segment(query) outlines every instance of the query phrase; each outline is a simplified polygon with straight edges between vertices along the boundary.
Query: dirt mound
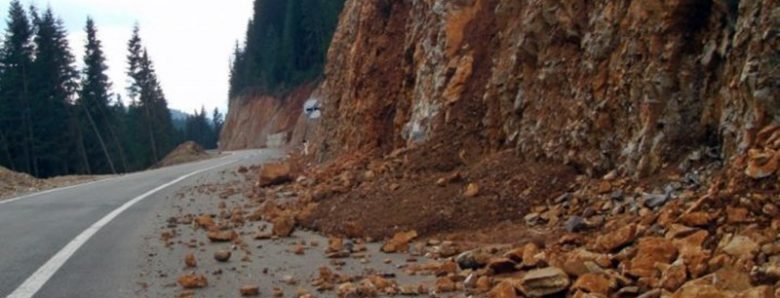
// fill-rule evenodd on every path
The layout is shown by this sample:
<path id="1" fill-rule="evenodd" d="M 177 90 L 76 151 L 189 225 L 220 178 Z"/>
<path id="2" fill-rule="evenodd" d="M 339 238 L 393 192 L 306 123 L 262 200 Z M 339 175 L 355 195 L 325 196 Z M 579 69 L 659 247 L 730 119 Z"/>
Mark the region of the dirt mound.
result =
<path id="1" fill-rule="evenodd" d="M 43 190 L 77 184 L 96 180 L 102 178 L 101 176 L 75 175 L 69 176 L 61 176 L 44 179 L 39 179 L 28 174 L 16 172 L 0 166 L 0 200 L 11 197 Z"/>
<path id="2" fill-rule="evenodd" d="M 156 167 L 163 167 L 196 161 L 208 158 L 210 155 L 198 144 L 192 141 L 188 141 L 183 143 L 178 146 L 161 161 L 157 165 Z"/>
<path id="3" fill-rule="evenodd" d="M 40 184 L 41 184 L 41 180 L 38 179 L 27 174 L 15 172 L 8 169 L 4 167 L 0 166 L 0 197 L 6 194 L 26 189 L 34 188 Z"/>
<path id="4" fill-rule="evenodd" d="M 315 198 L 322 201 L 303 224 L 329 234 L 350 235 L 356 227 L 364 235 L 380 240 L 402 230 L 416 230 L 423 235 L 493 226 L 503 222 L 521 222 L 529 209 L 530 203 L 561 195 L 575 178 L 571 168 L 521 161 L 510 151 L 491 155 L 471 166 L 460 166 L 448 172 L 429 171 L 410 172 L 403 168 L 417 168 L 421 162 L 399 163 L 403 158 L 390 158 L 380 163 L 373 163 L 366 168 L 357 167 L 343 172 L 334 179 L 320 186 Z M 344 192 L 346 186 L 360 184 L 351 190 Z M 428 158 L 429 163 L 441 165 L 447 162 L 436 162 Z M 318 198 L 333 192 L 332 198 Z"/>

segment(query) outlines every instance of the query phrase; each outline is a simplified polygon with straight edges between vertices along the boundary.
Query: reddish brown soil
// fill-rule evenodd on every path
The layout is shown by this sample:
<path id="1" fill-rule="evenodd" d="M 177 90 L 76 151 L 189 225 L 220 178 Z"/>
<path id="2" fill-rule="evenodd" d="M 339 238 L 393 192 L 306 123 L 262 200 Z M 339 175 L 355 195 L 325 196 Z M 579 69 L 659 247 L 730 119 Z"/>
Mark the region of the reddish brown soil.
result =
<path id="1" fill-rule="evenodd" d="M 416 159 L 408 159 L 398 172 L 389 171 L 377 177 L 374 181 L 367 181 L 349 192 L 335 195 L 321 202 L 309 217 L 302 223 L 306 226 L 330 234 L 348 234 L 347 226 L 356 226 L 367 236 L 379 240 L 404 230 L 417 230 L 422 236 L 461 230 L 474 230 L 514 222 L 521 222 L 531 206 L 562 194 L 574 179 L 575 174 L 569 167 L 523 162 L 510 151 L 490 155 L 470 167 L 459 167 L 462 178 L 442 186 L 437 185 L 437 179 L 455 173 L 425 171 L 403 174 L 402 168 L 418 168 Z M 469 198 L 462 194 L 468 183 L 476 183 L 480 188 L 479 195 Z M 434 165 L 453 164 L 449 162 L 436 163 L 430 155 L 427 159 L 420 160 Z M 445 160 L 452 157 L 443 156 Z M 503 239 L 510 242 L 514 240 Z"/>

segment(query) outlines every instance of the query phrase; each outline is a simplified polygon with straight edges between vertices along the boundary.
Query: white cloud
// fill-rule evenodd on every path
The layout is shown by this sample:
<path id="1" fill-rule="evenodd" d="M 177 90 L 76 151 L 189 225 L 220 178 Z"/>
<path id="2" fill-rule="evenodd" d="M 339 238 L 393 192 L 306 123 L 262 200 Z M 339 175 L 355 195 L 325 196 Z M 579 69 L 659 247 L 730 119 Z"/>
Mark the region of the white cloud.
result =
<path id="1" fill-rule="evenodd" d="M 51 6 L 55 13 L 63 18 L 70 32 L 71 47 L 78 58 L 82 56 L 84 40 L 83 26 L 87 15 L 92 16 L 98 28 L 98 34 L 107 56 L 110 75 L 116 93 L 125 95 L 126 78 L 125 71 L 126 42 L 136 21 L 140 24 L 142 37 L 156 66 L 158 74 L 171 107 L 189 112 L 203 105 L 209 110 L 217 107 L 226 111 L 229 67 L 228 63 L 236 39 L 243 39 L 247 22 L 252 13 L 252 0 L 226 0 L 222 1 L 204 0 L 54 0 L 22 0 L 25 5 L 33 3 L 40 7 Z M 0 5 L 0 14 L 7 15 L 7 2 Z"/>

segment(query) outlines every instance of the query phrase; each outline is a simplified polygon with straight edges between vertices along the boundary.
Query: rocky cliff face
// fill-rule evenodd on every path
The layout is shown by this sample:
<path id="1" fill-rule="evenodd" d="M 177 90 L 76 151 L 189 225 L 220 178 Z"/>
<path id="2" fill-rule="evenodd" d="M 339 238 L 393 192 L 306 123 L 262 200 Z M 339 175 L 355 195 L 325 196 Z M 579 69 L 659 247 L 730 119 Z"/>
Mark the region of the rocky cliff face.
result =
<path id="1" fill-rule="evenodd" d="M 479 0 L 375 0 L 367 1 L 349 0 L 346 4 L 328 56 L 325 81 L 321 86 L 324 118 L 319 126 L 319 155 L 322 160 L 352 151 L 388 153 L 400 147 L 441 137 L 457 148 L 478 148 L 476 155 L 514 147 L 523 159 L 568 163 L 585 173 L 598 174 L 615 168 L 628 175 L 645 176 L 703 146 L 726 160 L 751 148 L 759 130 L 780 118 L 780 7 L 775 0 L 736 1 L 660 0 L 615 1 L 558 0 L 554 1 Z"/>
<path id="2" fill-rule="evenodd" d="M 288 144 L 293 137 L 293 132 L 302 114 L 304 102 L 310 97 L 314 88 L 314 84 L 302 86 L 283 96 L 262 95 L 244 96 L 231 100 L 229 110 L 220 138 L 220 150 L 231 150 L 266 147 L 279 147 Z"/>

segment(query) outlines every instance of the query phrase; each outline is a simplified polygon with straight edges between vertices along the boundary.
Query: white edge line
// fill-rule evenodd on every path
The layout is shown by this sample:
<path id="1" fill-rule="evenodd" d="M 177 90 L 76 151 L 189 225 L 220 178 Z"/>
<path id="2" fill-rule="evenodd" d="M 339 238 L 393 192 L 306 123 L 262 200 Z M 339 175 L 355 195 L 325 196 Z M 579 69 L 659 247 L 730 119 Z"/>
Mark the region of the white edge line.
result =
<path id="1" fill-rule="evenodd" d="M 99 220 L 82 232 L 52 257 L 34 273 L 28 278 L 15 290 L 6 298 L 29 298 L 36 294 L 45 284 L 72 255 L 85 243 L 102 228 L 126 210 L 142 200 L 159 191 L 195 175 L 221 167 L 235 163 L 238 161 L 232 161 L 196 171 L 180 177 L 172 181 L 162 185 L 128 201 Z"/>
<path id="2" fill-rule="evenodd" d="M 66 190 L 78 187 L 90 185 L 95 183 L 109 181 L 120 178 L 125 176 L 120 176 L 116 177 L 106 178 L 87 182 L 75 184 L 73 185 L 54 188 L 41 191 L 24 195 L 21 196 L 0 201 L 0 205 L 9 203 L 28 198 L 46 194 L 57 191 Z"/>
<path id="3" fill-rule="evenodd" d="M 146 173 L 149 171 L 144 171 L 140 172 L 119 174 L 115 177 L 106 178 L 72 185 L 68 186 L 58 187 L 37 192 L 27 194 L 17 197 L 7 199 L 3 200 L 0 200 L 0 205 L 10 203 L 27 198 L 34 197 L 58 191 L 66 190 L 89 185 L 94 184 L 100 182 L 105 182 L 130 176 L 142 173 Z M 216 160 L 223 159 L 231 156 L 235 154 L 235 152 L 229 152 L 226 156 L 216 158 Z M 207 159 L 199 162 L 204 162 L 211 161 L 211 159 Z"/>

